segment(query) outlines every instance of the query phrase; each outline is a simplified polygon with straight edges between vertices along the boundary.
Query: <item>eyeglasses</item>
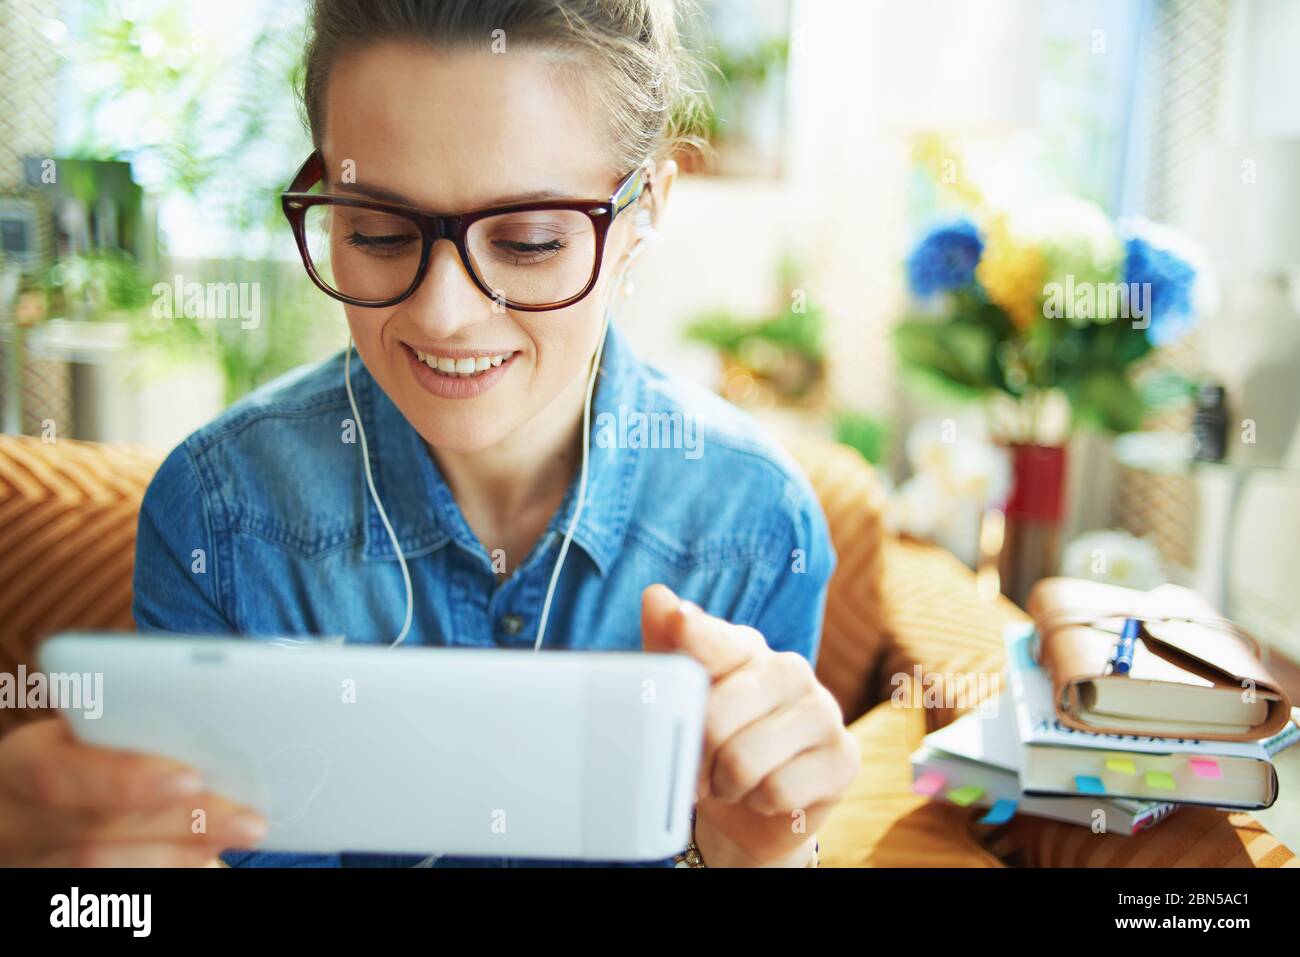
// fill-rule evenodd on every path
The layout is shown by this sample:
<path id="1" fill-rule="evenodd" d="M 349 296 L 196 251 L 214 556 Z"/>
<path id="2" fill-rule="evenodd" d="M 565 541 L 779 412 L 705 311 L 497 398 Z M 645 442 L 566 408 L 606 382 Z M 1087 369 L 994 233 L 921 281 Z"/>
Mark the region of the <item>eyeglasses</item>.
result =
<path id="1" fill-rule="evenodd" d="M 444 238 L 454 244 L 466 271 L 483 294 L 505 308 L 535 312 L 566 307 L 586 297 L 598 279 L 607 233 L 616 216 L 640 197 L 650 178 L 645 164 L 628 174 L 608 200 L 559 200 L 517 204 L 452 215 L 434 215 L 405 205 L 308 191 L 324 181 L 324 163 L 318 151 L 311 154 L 280 198 L 307 272 L 318 287 L 333 298 L 356 306 L 385 307 L 396 305 L 412 295 L 426 275 L 434 243 Z"/>

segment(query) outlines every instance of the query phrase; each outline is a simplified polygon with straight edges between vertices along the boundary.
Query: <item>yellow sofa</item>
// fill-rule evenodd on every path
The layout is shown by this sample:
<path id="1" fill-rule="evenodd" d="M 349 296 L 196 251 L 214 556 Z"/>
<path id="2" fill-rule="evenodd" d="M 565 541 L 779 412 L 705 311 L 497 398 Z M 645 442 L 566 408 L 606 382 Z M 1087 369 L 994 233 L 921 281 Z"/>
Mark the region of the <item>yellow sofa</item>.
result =
<path id="1" fill-rule="evenodd" d="M 839 561 L 830 589 L 817 675 L 837 698 L 863 753 L 862 773 L 819 835 L 824 866 L 912 866 L 993 867 L 1015 864 L 1038 866 L 1300 866 L 1294 854 L 1248 815 L 1186 808 L 1150 832 L 1127 838 L 1021 816 L 997 828 L 974 823 L 980 812 L 912 794 L 908 756 L 926 733 L 954 719 L 955 711 L 895 706 L 891 699 L 895 675 L 995 673 L 1002 667 L 1001 627 L 1025 616 L 1006 599 L 984 600 L 977 595 L 973 574 L 943 549 L 895 538 L 882 526 L 884 495 L 874 472 L 854 451 L 822 441 L 801 439 L 790 450 L 808 473 L 826 512 Z M 40 639 L 64 628 L 131 629 L 130 594 L 136 515 L 144 489 L 161 459 L 151 451 L 62 440 L 48 444 L 33 438 L 0 434 L 0 671 L 14 672 L 20 662 L 34 668 L 33 649 Z M 25 711 L 0 712 L 0 736 L 36 714 Z"/>

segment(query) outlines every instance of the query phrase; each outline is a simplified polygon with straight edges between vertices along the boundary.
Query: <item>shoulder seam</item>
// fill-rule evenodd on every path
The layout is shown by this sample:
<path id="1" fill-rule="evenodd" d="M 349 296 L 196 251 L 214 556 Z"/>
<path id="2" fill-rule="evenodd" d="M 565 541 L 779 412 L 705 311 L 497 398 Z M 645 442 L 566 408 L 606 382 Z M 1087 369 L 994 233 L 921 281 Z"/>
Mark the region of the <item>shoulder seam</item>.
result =
<path id="1" fill-rule="evenodd" d="M 207 427 L 192 435 L 186 442 L 194 455 L 201 455 L 220 442 L 238 434 L 251 425 L 268 418 L 292 419 L 309 417 L 335 406 L 343 408 L 348 406 L 345 391 L 339 387 L 305 402 L 283 407 L 273 405 L 245 410 L 217 428 Z"/>

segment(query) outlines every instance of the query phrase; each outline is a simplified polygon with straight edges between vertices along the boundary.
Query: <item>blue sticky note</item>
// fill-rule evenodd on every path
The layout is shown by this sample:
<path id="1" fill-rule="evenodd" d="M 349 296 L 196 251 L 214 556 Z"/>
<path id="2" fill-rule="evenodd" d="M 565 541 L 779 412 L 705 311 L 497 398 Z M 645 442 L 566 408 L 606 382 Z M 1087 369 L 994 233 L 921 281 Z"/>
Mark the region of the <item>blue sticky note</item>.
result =
<path id="1" fill-rule="evenodd" d="M 978 822 L 984 824 L 1001 824 L 1007 822 L 1015 815 L 1017 808 L 1017 801 L 1008 799 L 998 799 L 989 810 Z"/>
<path id="2" fill-rule="evenodd" d="M 1080 775 L 1076 775 L 1075 780 L 1076 788 L 1080 793 L 1091 794 L 1106 794 L 1103 783 L 1100 778 L 1094 776 Z"/>

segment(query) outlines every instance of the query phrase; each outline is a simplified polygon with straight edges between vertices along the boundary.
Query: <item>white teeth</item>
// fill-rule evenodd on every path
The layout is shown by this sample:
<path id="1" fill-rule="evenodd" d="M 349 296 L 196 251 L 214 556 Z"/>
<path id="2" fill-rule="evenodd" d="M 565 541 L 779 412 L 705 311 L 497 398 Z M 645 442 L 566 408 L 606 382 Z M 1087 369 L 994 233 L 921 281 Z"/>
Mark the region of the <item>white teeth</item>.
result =
<path id="1" fill-rule="evenodd" d="M 487 355 L 456 359 L 424 353 L 418 350 L 413 350 L 420 361 L 441 374 L 457 377 L 465 377 L 477 375 L 493 367 L 501 365 L 510 358 L 512 354 Z"/>

